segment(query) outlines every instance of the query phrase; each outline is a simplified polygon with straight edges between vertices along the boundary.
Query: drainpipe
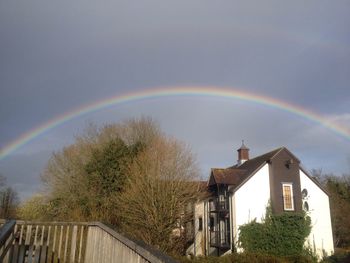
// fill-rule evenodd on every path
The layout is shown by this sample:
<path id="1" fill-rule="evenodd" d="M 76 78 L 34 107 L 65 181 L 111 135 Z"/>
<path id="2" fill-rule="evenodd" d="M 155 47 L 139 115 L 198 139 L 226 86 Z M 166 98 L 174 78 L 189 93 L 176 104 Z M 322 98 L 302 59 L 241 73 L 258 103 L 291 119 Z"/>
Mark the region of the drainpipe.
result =
<path id="1" fill-rule="evenodd" d="M 196 216 L 195 209 L 196 211 L 195 206 L 195 204 L 193 210 L 194 218 L 194 222 L 193 227 L 194 225 L 194 232 L 193 230 L 194 234 L 194 256 L 196 256 Z"/>
<path id="2" fill-rule="evenodd" d="M 230 222 L 229 223 L 230 227 L 229 231 L 230 229 L 230 240 L 231 252 L 233 252 L 233 214 L 232 203 L 232 199 L 230 194 L 228 194 L 229 202 L 229 218 Z"/>

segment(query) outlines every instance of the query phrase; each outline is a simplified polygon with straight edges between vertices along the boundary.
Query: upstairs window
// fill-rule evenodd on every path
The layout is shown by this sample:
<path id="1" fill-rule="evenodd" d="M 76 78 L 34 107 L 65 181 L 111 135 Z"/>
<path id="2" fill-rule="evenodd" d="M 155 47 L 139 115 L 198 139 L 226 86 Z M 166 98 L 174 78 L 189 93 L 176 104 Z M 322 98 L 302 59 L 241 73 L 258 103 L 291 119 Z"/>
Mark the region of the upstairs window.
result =
<path id="1" fill-rule="evenodd" d="M 292 184 L 290 183 L 284 183 L 282 184 L 283 192 L 283 198 L 284 210 L 287 211 L 293 211 L 294 209 L 293 195 L 293 191 Z"/>
<path id="2" fill-rule="evenodd" d="M 198 231 L 202 231 L 203 227 L 203 221 L 202 217 L 199 217 L 198 220 Z"/>

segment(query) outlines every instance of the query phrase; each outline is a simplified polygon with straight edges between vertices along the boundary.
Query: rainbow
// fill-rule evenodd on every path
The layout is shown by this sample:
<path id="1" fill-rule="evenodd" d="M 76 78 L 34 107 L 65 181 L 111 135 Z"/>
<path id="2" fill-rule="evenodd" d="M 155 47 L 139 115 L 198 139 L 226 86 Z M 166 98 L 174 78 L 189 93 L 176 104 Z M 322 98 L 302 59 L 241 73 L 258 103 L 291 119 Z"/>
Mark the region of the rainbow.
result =
<path id="1" fill-rule="evenodd" d="M 0 161 L 33 139 L 54 128 L 77 117 L 106 108 L 120 104 L 153 98 L 158 98 L 178 96 L 199 96 L 220 97 L 245 101 L 264 105 L 291 113 L 323 126 L 350 141 L 350 130 L 333 122 L 328 119 L 305 108 L 282 101 L 274 98 L 247 92 L 231 88 L 207 86 L 182 86 L 176 87 L 156 88 L 122 94 L 87 104 L 58 116 L 30 130 L 8 144 L 0 150 Z"/>

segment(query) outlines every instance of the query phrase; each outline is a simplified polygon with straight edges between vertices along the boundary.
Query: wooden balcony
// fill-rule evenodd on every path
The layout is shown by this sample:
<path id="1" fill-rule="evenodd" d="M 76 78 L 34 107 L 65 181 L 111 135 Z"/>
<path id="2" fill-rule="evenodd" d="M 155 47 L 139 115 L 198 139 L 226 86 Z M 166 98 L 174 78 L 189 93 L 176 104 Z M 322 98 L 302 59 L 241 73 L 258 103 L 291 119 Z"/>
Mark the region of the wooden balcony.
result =
<path id="1" fill-rule="evenodd" d="M 103 224 L 98 222 L 87 223 L 67 222 L 34 222 L 16 221 L 12 220 L 6 222 L 2 220 L 0 231 L 0 262 L 7 263 L 86 263 L 99 263 L 119 262 L 123 263 L 144 262 L 161 263 L 159 262 L 174 263 L 176 261 L 162 253 L 146 245 L 139 242 L 136 243 Z"/>
<path id="2" fill-rule="evenodd" d="M 210 246 L 222 249 L 230 249 L 231 246 L 230 241 L 230 232 L 226 231 L 210 231 Z"/>
<path id="3" fill-rule="evenodd" d="M 226 200 L 220 201 L 217 200 L 210 202 L 210 212 L 212 213 L 216 213 L 225 214 L 229 212 L 229 203 L 227 198 Z"/>

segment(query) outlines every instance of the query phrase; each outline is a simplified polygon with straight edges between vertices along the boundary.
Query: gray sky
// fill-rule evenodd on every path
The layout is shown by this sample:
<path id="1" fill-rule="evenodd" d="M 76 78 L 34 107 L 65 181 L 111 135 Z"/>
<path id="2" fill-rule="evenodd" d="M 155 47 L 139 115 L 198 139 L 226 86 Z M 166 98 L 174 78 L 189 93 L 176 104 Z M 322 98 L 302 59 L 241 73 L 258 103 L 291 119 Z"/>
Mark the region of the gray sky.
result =
<path id="1" fill-rule="evenodd" d="M 59 115 L 88 103 L 114 96 L 155 87 L 186 85 L 208 85 L 231 87 L 285 101 L 308 109 L 336 121 L 350 129 L 350 28 L 350 1 L 208 1 L 204 0 L 148 1 L 82 1 L 6 0 L 0 2 L 0 148 L 4 147 L 22 134 Z M 0 161 L 0 171 L 24 198 L 40 188 L 39 176 L 50 154 L 73 141 L 75 135 L 81 133 L 88 122 L 102 124 L 145 115 L 153 117 L 159 122 L 164 131 L 187 142 L 197 156 L 204 178 L 208 175 L 210 167 L 224 167 L 236 162 L 236 150 L 243 138 L 254 156 L 284 145 L 299 157 L 307 169 L 322 168 L 324 172 L 345 173 L 350 171 L 350 141 L 316 124 L 295 115 L 252 103 L 219 98 L 184 97 L 155 99 L 116 106 L 77 118 L 41 135 Z"/>

